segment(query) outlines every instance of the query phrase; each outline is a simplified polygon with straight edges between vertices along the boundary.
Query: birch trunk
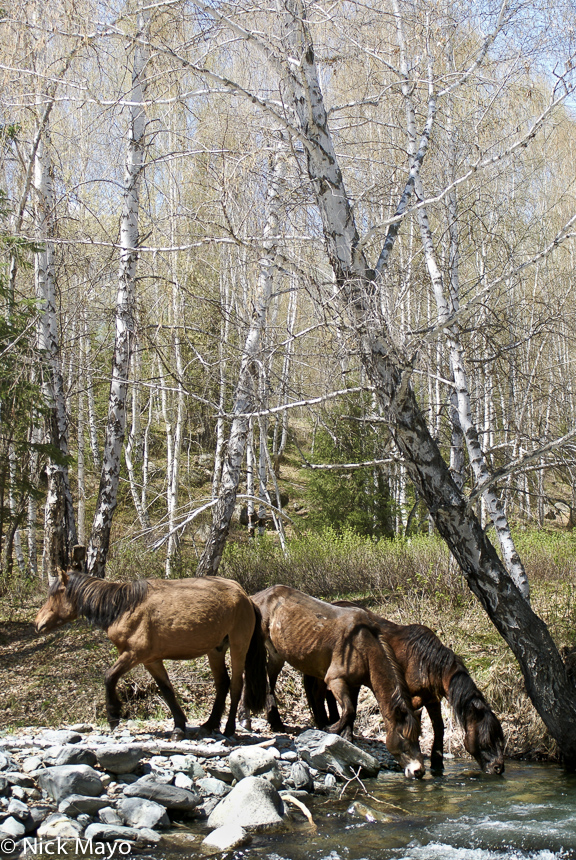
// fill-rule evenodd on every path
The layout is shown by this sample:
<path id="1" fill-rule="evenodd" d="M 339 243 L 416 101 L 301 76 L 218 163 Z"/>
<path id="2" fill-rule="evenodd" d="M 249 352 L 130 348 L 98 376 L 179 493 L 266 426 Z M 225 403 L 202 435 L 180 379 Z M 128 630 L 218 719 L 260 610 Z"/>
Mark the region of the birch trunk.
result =
<path id="1" fill-rule="evenodd" d="M 223 465 L 218 501 L 214 507 L 212 528 L 197 569 L 197 575 L 212 575 L 217 573 L 228 532 L 236 500 L 240 476 L 240 469 L 244 454 L 249 426 L 249 414 L 254 408 L 255 392 L 258 376 L 258 362 L 262 348 L 262 340 L 272 293 L 273 278 L 276 267 L 275 258 L 276 239 L 281 205 L 280 192 L 284 167 L 284 156 L 281 136 L 279 138 L 273 162 L 267 197 L 267 215 L 264 231 L 263 254 L 260 261 L 260 270 L 257 293 L 249 331 L 244 346 L 237 388 L 235 393 L 232 423 Z"/>
<path id="2" fill-rule="evenodd" d="M 470 587 L 517 658 L 522 670 L 528 694 L 551 734 L 557 742 L 568 768 L 576 769 L 576 693 L 567 676 L 566 669 L 546 626 L 532 610 L 511 579 L 451 476 L 450 472 L 429 432 L 411 386 L 411 365 L 396 347 L 385 319 L 377 319 L 374 300 L 377 284 L 361 249 L 352 210 L 346 192 L 330 132 L 314 57 L 314 50 L 305 21 L 305 8 L 300 0 L 287 0 L 284 43 L 293 61 L 285 69 L 290 101 L 298 118 L 301 136 L 305 143 L 309 177 L 315 193 L 322 220 L 327 253 L 334 273 L 338 301 L 356 333 L 362 362 L 377 392 L 396 444 L 405 458 L 408 472 L 419 494 L 425 501 L 437 527 L 456 559 Z M 394 247 L 388 233 L 386 257 Z"/>
<path id="3" fill-rule="evenodd" d="M 99 492 L 87 554 L 87 570 L 92 575 L 104 578 L 113 516 L 117 502 L 121 457 L 126 425 L 128 380 L 133 346 L 134 330 L 135 282 L 139 236 L 138 225 L 140 188 L 145 159 L 145 133 L 146 129 L 145 102 L 146 97 L 148 49 L 136 42 L 134 53 L 132 87 L 129 95 L 131 117 L 123 205 L 120 229 L 120 260 L 116 315 L 116 328 L 106 431 Z M 137 38 L 141 37 L 147 28 L 148 20 L 143 13 L 139 14 Z"/>
<path id="4" fill-rule="evenodd" d="M 457 211 L 456 194 L 454 188 L 451 193 L 450 227 L 451 251 L 451 272 L 449 301 L 445 293 L 443 276 L 438 263 L 426 206 L 422 205 L 416 210 L 426 265 L 432 286 L 437 308 L 438 320 L 443 326 L 449 349 L 451 370 L 453 375 L 460 428 L 463 433 L 475 479 L 480 488 L 491 477 L 479 439 L 477 427 L 473 420 L 470 397 L 464 360 L 464 351 L 461 343 L 458 325 L 450 320 L 459 307 L 459 280 L 457 248 L 458 244 Z M 505 566 L 523 596 L 529 601 L 529 584 L 525 570 L 514 544 L 508 521 L 495 489 L 491 486 L 483 491 L 482 497 L 496 531 L 502 551 Z M 403 78 L 402 87 L 405 100 L 410 154 L 415 158 L 417 149 L 416 116 L 411 96 L 411 84 L 408 74 L 408 65 L 405 53 L 402 20 L 396 0 L 394 2 L 400 49 L 400 65 Z M 415 177 L 415 190 L 419 200 L 424 200 L 425 194 L 419 170 Z M 429 112 L 435 111 L 435 97 L 430 71 L 429 76 Z"/>
<path id="5" fill-rule="evenodd" d="M 58 462 L 50 457 L 47 468 L 48 490 L 45 507 L 45 526 L 43 560 L 43 572 L 50 580 L 56 576 L 58 567 L 66 567 L 72 556 L 72 548 L 77 542 L 75 519 L 67 465 L 65 459 L 68 455 L 68 422 L 61 365 L 56 300 L 56 289 L 53 241 L 53 219 L 54 203 L 51 167 L 45 143 L 42 139 L 37 145 L 34 169 L 34 187 L 36 195 L 36 229 L 43 248 L 35 254 L 35 273 L 36 293 L 40 301 L 41 309 L 39 322 L 38 345 L 42 361 L 42 390 L 44 400 L 48 407 L 46 438 L 59 453 Z"/>

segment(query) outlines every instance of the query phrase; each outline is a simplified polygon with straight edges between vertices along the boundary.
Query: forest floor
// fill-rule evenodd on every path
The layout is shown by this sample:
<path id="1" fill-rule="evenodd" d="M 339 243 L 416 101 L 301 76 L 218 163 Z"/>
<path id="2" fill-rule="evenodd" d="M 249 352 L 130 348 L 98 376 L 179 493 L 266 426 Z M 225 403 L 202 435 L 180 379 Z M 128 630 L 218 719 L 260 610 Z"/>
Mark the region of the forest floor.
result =
<path id="1" fill-rule="evenodd" d="M 36 593 L 4 595 L 0 602 L 0 729 L 15 730 L 21 727 L 38 726 L 55 727 L 85 722 L 106 727 L 103 674 L 116 658 L 116 651 L 102 631 L 80 620 L 47 634 L 37 635 L 33 625 L 34 618 L 45 597 L 40 590 Z M 428 610 L 424 612 L 426 619 L 416 617 L 412 606 L 411 621 L 427 621 L 446 643 L 462 654 L 474 677 L 501 719 L 507 743 L 507 757 L 534 759 L 555 759 L 555 746 L 526 696 L 518 668 L 500 639 L 476 607 L 471 605 L 463 610 L 436 616 L 436 623 L 431 623 Z M 214 690 L 206 658 L 194 661 L 168 662 L 167 667 L 191 726 L 204 722 L 211 707 Z M 170 715 L 153 682 L 141 666 L 120 681 L 119 692 L 124 702 L 125 716 L 137 720 L 165 720 L 168 729 Z M 287 667 L 279 679 L 280 710 L 295 732 L 312 725 L 298 673 Z M 359 736 L 373 738 L 382 736 L 382 724 L 374 698 L 368 690 L 362 690 L 356 731 Z M 450 709 L 444 704 L 446 730 L 445 749 L 448 754 L 464 755 L 461 730 L 455 723 Z M 405 607 L 387 604 L 387 617 L 406 623 Z M 426 754 L 432 741 L 427 716 L 423 722 L 422 749 Z M 370 608 L 383 611 L 375 601 Z"/>

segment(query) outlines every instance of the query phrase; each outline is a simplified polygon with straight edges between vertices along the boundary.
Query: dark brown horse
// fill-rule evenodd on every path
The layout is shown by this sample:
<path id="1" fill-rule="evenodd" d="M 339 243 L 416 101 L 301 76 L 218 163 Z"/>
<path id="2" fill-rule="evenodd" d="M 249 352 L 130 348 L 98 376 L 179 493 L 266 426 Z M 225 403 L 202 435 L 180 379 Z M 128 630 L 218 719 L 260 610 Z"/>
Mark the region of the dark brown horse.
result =
<path id="1" fill-rule="evenodd" d="M 230 709 L 225 729 L 226 736 L 234 734 L 237 709 L 242 691 L 244 670 L 246 675 L 245 694 L 256 711 L 264 707 L 266 691 L 265 651 L 258 611 L 238 582 L 216 577 L 173 580 L 150 579 L 127 583 L 110 582 L 73 571 L 61 571 L 36 619 L 36 629 L 40 632 L 49 631 L 81 615 L 104 630 L 119 652 L 119 659 L 105 674 L 107 713 L 110 727 L 117 727 L 120 716 L 120 703 L 116 690 L 117 681 L 136 665 L 143 664 L 154 679 L 174 718 L 174 737 L 184 737 L 187 719 L 179 704 L 163 663 L 164 659 L 181 660 L 207 655 L 216 687 L 216 698 L 209 718 L 203 727 L 209 731 L 219 730 L 227 693 L 230 688 Z M 231 681 L 226 668 L 225 656 L 228 646 L 230 650 Z"/>
<path id="2" fill-rule="evenodd" d="M 499 774 L 504 771 L 504 739 L 501 724 L 471 677 L 462 660 L 449 648 L 445 646 L 430 628 L 420 624 L 398 625 L 366 610 L 371 619 L 378 625 L 381 639 L 390 646 L 405 677 L 414 710 L 425 706 L 430 717 L 434 733 L 431 754 L 431 770 L 439 771 L 443 770 L 443 749 L 444 727 L 441 712 L 441 698 L 447 699 L 464 731 L 464 746 L 485 772 Z M 324 726 L 337 715 L 336 703 L 325 685 L 309 674 L 303 679 L 307 698 L 317 725 Z M 353 611 L 358 607 L 354 604 L 343 601 L 335 604 Z M 329 717 L 325 714 L 324 699 L 329 705 Z M 357 698 L 358 688 L 353 693 Z"/>
<path id="3" fill-rule="evenodd" d="M 332 692 L 342 711 L 328 730 L 352 739 L 352 728 L 355 716 L 355 702 L 350 692 L 364 685 L 373 690 L 383 718 L 387 734 L 386 743 L 389 750 L 401 764 L 407 776 L 421 777 L 425 773 L 418 741 L 420 725 L 413 712 L 403 678 L 397 667 L 394 656 L 387 644 L 379 639 L 379 627 L 363 609 L 343 609 L 313 598 L 288 586 L 276 585 L 251 597 L 260 610 L 262 627 L 268 653 L 269 698 L 266 707 L 268 720 L 274 730 L 283 730 L 274 695 L 277 678 L 285 661 L 301 672 L 319 679 Z"/>

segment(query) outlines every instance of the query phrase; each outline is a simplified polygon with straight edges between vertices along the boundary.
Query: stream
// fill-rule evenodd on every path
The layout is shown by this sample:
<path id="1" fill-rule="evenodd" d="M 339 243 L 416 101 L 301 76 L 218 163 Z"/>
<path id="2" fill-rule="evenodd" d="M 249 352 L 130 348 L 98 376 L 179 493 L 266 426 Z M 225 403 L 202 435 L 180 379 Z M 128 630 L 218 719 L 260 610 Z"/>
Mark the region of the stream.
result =
<path id="1" fill-rule="evenodd" d="M 548 764 L 507 762 L 504 777 L 486 776 L 464 761 L 448 762 L 443 777 L 432 777 L 428 772 L 423 781 L 408 781 L 399 773 L 383 773 L 379 778 L 365 781 L 366 793 L 350 784 L 342 797 L 317 797 L 307 801 L 317 829 L 313 829 L 298 812 L 294 812 L 294 822 L 290 829 L 280 833 L 255 836 L 250 845 L 233 853 L 236 860 L 373 860 L 491 860 L 576 860 L 576 775 L 567 775 L 557 766 Z M 204 834 L 190 832 L 187 842 L 162 852 L 165 859 L 205 857 L 197 848 Z"/>

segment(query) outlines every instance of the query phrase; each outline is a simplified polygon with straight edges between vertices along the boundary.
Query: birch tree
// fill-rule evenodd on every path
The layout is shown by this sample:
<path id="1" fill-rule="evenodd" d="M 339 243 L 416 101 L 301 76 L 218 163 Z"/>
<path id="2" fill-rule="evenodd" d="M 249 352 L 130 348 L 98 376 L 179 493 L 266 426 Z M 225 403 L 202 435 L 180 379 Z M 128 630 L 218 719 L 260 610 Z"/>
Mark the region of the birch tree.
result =
<path id="1" fill-rule="evenodd" d="M 145 42 L 149 21 L 148 12 L 141 11 L 138 16 L 136 34 L 134 40 L 134 54 L 131 89 L 129 93 L 130 119 L 123 204 L 120 229 L 120 256 L 119 281 L 116 310 L 116 327 L 107 422 L 98 499 L 87 554 L 87 569 L 92 575 L 104 577 L 113 516 L 117 504 L 122 448 L 125 436 L 129 371 L 134 343 L 134 328 L 135 284 L 139 237 L 138 222 L 140 199 L 140 189 L 145 162 L 146 144 L 146 117 L 145 108 L 149 55 Z"/>

